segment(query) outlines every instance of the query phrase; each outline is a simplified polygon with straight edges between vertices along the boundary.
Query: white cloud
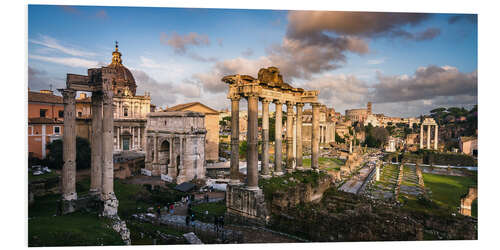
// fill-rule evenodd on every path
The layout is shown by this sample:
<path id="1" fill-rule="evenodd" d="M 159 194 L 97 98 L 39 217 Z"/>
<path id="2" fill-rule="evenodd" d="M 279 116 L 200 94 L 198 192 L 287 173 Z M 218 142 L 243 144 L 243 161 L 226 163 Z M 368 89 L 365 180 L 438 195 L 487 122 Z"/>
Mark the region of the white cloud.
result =
<path id="1" fill-rule="evenodd" d="M 93 52 L 89 52 L 66 46 L 61 45 L 57 40 L 49 36 L 45 35 L 40 35 L 40 40 L 36 40 L 34 39 L 30 40 L 30 42 L 36 44 L 41 45 L 48 48 L 59 51 L 65 54 L 67 54 L 72 56 L 89 57 L 97 55 Z"/>
<path id="2" fill-rule="evenodd" d="M 29 58 L 42 61 L 54 63 L 68 66 L 73 67 L 94 68 L 99 66 L 99 62 L 96 61 L 79 58 L 73 57 L 51 57 L 47 56 L 35 55 L 29 54 Z"/>

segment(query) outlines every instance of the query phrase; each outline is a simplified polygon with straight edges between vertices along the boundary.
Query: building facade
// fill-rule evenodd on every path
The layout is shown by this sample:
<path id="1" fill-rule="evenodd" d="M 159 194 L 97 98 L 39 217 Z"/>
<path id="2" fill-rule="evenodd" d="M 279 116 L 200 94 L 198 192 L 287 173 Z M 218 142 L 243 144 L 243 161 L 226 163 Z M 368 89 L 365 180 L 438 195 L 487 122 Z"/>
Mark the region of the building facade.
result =
<path id="1" fill-rule="evenodd" d="M 117 152 L 133 150 L 140 151 L 145 151 L 145 134 L 147 115 L 151 110 L 151 99 L 148 93 L 144 95 L 136 95 L 137 86 L 131 71 L 122 64 L 121 54 L 117 46 L 113 54 L 112 62 L 108 66 L 117 70 L 116 76 L 113 82 L 113 117 L 114 121 L 113 138 L 114 151 Z M 76 113 L 77 135 L 90 140 L 91 130 L 91 124 L 90 119 L 91 115 L 91 98 L 82 93 L 76 100 Z"/>
<path id="2" fill-rule="evenodd" d="M 205 142 L 205 159 L 208 161 L 218 161 L 219 157 L 219 129 L 219 113 L 218 111 L 198 102 L 191 102 L 193 103 L 180 104 L 167 109 L 166 111 L 190 111 L 202 113 L 205 115 L 205 120 L 204 124 L 207 131 Z"/>
<path id="3" fill-rule="evenodd" d="M 28 148 L 29 156 L 41 159 L 45 159 L 47 152 L 47 145 L 54 140 L 61 139 L 63 134 L 63 126 L 64 106 L 62 97 L 54 95 L 52 91 L 48 90 L 44 90 L 37 92 L 28 90 Z"/>
<path id="4" fill-rule="evenodd" d="M 146 133 L 146 154 L 145 165 L 146 169 L 150 171 L 153 176 L 167 175 L 173 182 L 180 183 L 197 179 L 204 179 L 206 170 L 205 163 L 205 140 L 207 131 L 205 128 L 205 115 L 201 113 L 189 111 L 166 111 L 164 112 L 154 112 L 147 115 L 148 119 Z"/>

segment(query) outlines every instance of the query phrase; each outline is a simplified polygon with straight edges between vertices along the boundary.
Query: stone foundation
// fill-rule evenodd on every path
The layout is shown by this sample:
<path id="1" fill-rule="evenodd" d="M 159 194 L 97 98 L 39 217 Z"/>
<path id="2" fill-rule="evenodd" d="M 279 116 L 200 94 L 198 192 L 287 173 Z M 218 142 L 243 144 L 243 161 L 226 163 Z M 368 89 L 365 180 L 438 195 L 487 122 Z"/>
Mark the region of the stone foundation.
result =
<path id="1" fill-rule="evenodd" d="M 102 195 L 102 204 L 100 216 L 108 217 L 112 218 L 112 217 L 117 215 L 118 203 L 119 203 L 114 193 L 110 193 L 106 195 Z"/>
<path id="2" fill-rule="evenodd" d="M 226 215 L 226 219 L 229 223 L 259 225 L 265 225 L 269 221 L 269 217 L 263 193 L 261 189 L 251 190 L 246 186 L 242 185 L 228 184 L 226 191 L 226 204 L 227 210 Z"/>

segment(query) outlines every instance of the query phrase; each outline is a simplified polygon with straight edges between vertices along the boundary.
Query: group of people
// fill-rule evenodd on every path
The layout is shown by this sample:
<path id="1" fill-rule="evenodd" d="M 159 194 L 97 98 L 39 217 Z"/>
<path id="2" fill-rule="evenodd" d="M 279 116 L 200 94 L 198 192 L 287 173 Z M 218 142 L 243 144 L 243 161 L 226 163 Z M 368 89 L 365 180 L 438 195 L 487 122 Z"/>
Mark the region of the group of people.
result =
<path id="1" fill-rule="evenodd" d="M 218 231 L 223 229 L 224 225 L 224 216 L 218 216 L 220 217 L 214 216 L 214 228 L 217 233 Z"/>

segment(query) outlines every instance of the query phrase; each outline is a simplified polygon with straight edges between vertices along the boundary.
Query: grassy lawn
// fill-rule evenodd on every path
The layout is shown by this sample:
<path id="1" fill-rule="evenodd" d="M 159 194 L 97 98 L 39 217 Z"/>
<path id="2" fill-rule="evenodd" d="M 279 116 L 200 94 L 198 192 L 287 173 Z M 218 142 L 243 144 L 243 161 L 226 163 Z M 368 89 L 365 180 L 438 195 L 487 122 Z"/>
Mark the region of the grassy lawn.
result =
<path id="1" fill-rule="evenodd" d="M 28 242 L 29 246 L 68 246 L 111 245 L 123 245 L 120 235 L 109 226 L 111 224 L 105 219 L 100 219 L 96 213 L 82 213 L 78 212 L 62 216 L 56 216 L 58 199 L 60 199 L 60 195 L 46 195 L 48 196 L 34 198 L 36 203 L 28 208 Z M 122 219 L 127 219 L 127 217 L 139 211 L 144 211 L 149 207 L 155 205 L 145 202 L 141 198 L 150 193 L 143 185 L 129 184 L 122 180 L 114 180 L 114 187 L 115 193 L 119 201 L 119 214 Z M 139 239 L 137 230 L 144 230 L 147 235 L 149 231 L 154 232 L 150 225 L 143 223 L 145 225 L 132 225 L 131 232 L 132 241 Z M 90 184 L 90 179 L 85 179 L 77 183 L 77 189 L 78 195 L 82 195 L 88 192 Z M 170 234 L 178 235 L 180 233 L 165 228 L 154 226 L 156 230 Z M 140 241 L 137 244 L 153 244 L 148 242 L 152 238 L 143 238 L 144 242 Z"/>
<path id="2" fill-rule="evenodd" d="M 43 174 L 41 175 L 36 175 L 38 176 L 33 175 L 30 171 L 28 174 L 28 181 L 30 182 L 39 180 L 44 179 L 48 179 L 56 177 L 61 175 L 57 174 L 53 169 L 52 172 Z"/>
<path id="3" fill-rule="evenodd" d="M 215 216 L 219 217 L 224 215 L 226 211 L 226 207 L 224 202 L 222 201 L 223 202 L 209 203 L 203 203 L 192 207 L 193 210 L 195 214 L 196 219 L 198 219 L 202 221 L 210 223 L 214 223 L 214 216 Z M 205 215 L 205 211 L 208 211 L 208 215 Z"/>
<path id="4" fill-rule="evenodd" d="M 477 179 L 473 177 L 450 176 L 431 174 L 423 173 L 424 180 L 425 186 L 432 191 L 431 199 L 439 205 L 454 209 L 455 208 L 460 206 L 460 197 L 468 192 L 468 187 L 471 186 L 477 185 Z"/>
<path id="5" fill-rule="evenodd" d="M 340 166 L 344 165 L 345 164 L 344 161 L 341 160 L 336 158 L 333 158 L 319 157 L 318 161 L 321 169 L 325 169 L 329 171 L 332 170 L 340 170 Z M 307 159 L 303 159 L 303 167 L 305 167 L 306 168 L 311 166 L 311 159 L 309 158 L 305 158 Z"/>

